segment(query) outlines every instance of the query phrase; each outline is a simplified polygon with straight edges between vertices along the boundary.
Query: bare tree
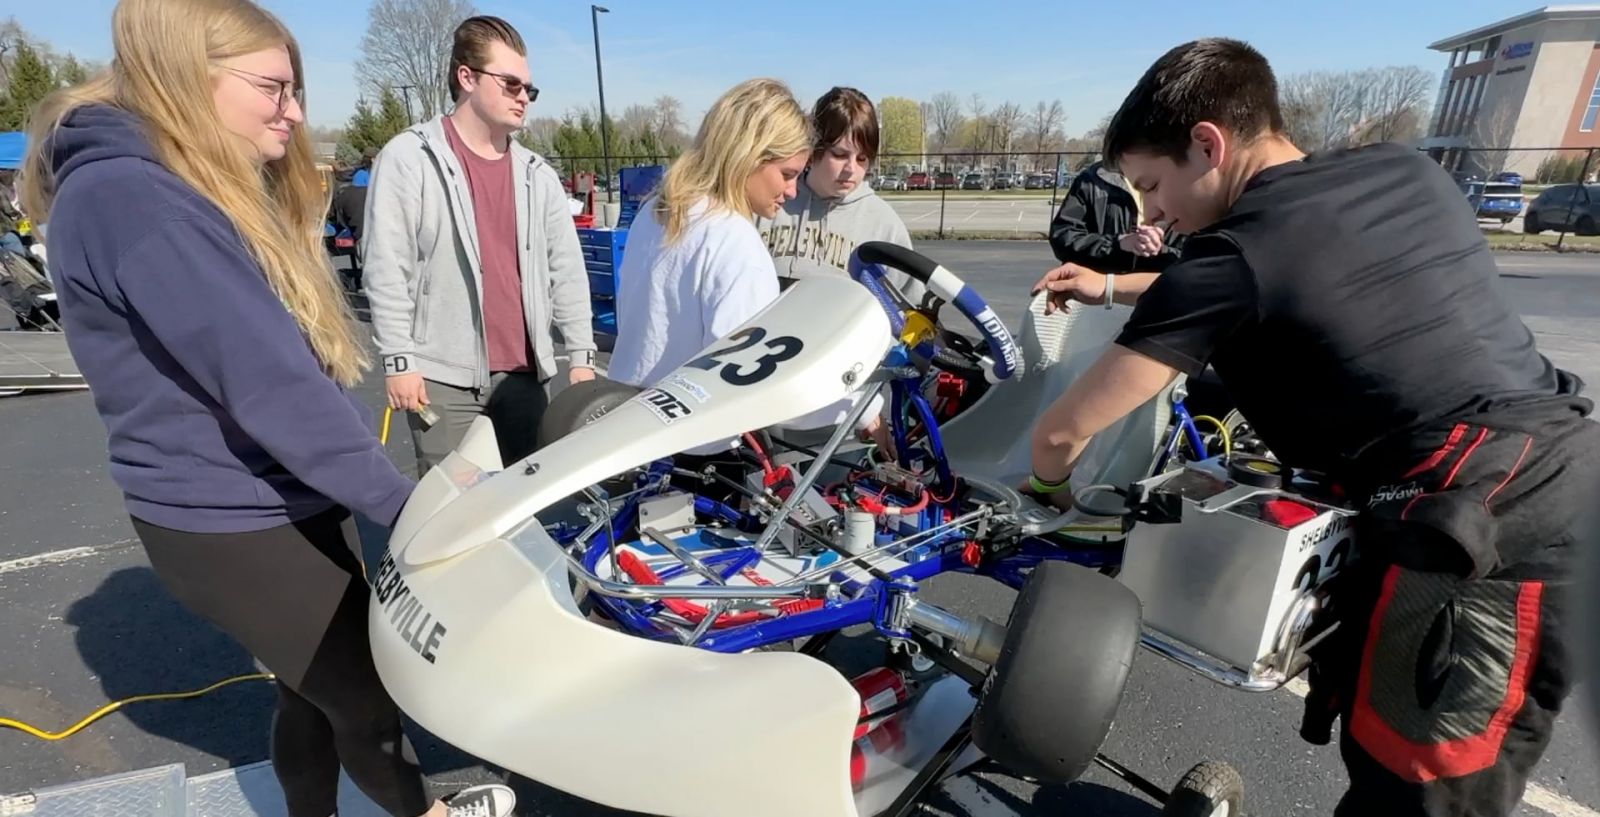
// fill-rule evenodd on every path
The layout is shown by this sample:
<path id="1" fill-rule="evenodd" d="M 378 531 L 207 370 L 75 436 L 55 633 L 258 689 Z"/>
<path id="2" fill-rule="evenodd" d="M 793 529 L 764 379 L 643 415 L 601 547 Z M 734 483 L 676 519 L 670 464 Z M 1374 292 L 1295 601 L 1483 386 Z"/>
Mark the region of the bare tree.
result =
<path id="1" fill-rule="evenodd" d="M 674 149 L 682 149 L 690 142 L 690 136 L 685 130 L 685 125 L 682 119 L 682 104 L 675 96 L 663 95 L 656 98 L 652 106 L 655 117 L 654 126 L 656 130 L 656 138 L 663 147 Z"/>
<path id="2" fill-rule="evenodd" d="M 1494 108 L 1490 115 L 1478 117 L 1473 128 L 1471 143 L 1486 149 L 1471 151 L 1470 161 L 1486 176 L 1503 171 L 1509 156 L 1509 150 L 1505 149 L 1510 143 L 1517 121 L 1517 109 L 1507 100 L 1502 100 L 1502 104 Z"/>
<path id="3" fill-rule="evenodd" d="M 1322 150 L 1376 141 L 1407 141 L 1414 138 L 1424 118 L 1431 78 L 1423 69 L 1407 66 L 1342 72 L 1316 72 L 1290 76 L 1282 83 L 1281 100 L 1289 138 L 1305 150 Z"/>
<path id="4" fill-rule="evenodd" d="M 1020 106 L 1007 100 L 995 110 L 992 116 L 992 121 L 995 127 L 995 134 L 999 150 L 1009 153 L 1014 138 L 1018 133 L 1024 120 L 1024 112 Z"/>
<path id="5" fill-rule="evenodd" d="M 654 130 L 657 117 L 653 107 L 636 104 L 632 104 L 626 107 L 614 124 L 619 132 L 630 137 L 637 136 L 645 132 Z"/>
<path id="6" fill-rule="evenodd" d="M 973 93 L 969 98 L 969 107 L 972 125 L 971 131 L 972 137 L 972 147 L 974 151 L 980 150 L 986 133 L 988 123 L 985 104 L 980 93 Z"/>
<path id="7" fill-rule="evenodd" d="M 518 136 L 523 145 L 548 157 L 554 154 L 555 137 L 561 125 L 561 121 L 553 117 L 538 117 L 528 121 Z"/>
<path id="8" fill-rule="evenodd" d="M 476 13 L 471 0 L 374 0 L 368 11 L 368 27 L 361 41 L 361 56 L 357 64 L 357 77 L 374 92 L 382 88 L 406 89 L 419 106 L 417 112 L 425 120 L 447 110 L 451 103 L 449 88 L 454 79 L 447 76 L 453 31 L 460 22 Z"/>
<path id="9" fill-rule="evenodd" d="M 950 92 L 940 92 L 933 97 L 931 105 L 932 109 L 931 121 L 939 151 L 947 151 L 958 137 L 965 119 L 962 113 L 960 99 Z"/>
<path id="10" fill-rule="evenodd" d="M 1414 66 L 1396 66 L 1383 69 L 1380 73 L 1373 99 L 1374 121 L 1367 134 L 1368 141 L 1409 141 L 1415 138 L 1426 120 L 1426 111 L 1434 78 L 1422 68 Z M 1500 145 L 1508 143 L 1510 138 L 1509 126 L 1516 121 L 1513 116 L 1509 122 L 1500 123 L 1499 130 L 1506 130 L 1504 136 L 1486 144 Z"/>
<path id="11" fill-rule="evenodd" d="M 1046 151 L 1054 148 L 1062 142 L 1061 130 L 1065 123 L 1065 115 L 1063 107 L 1059 99 L 1048 103 L 1042 101 L 1038 102 L 1028 120 L 1026 130 L 1026 142 L 1033 148 L 1035 165 L 1042 166 L 1046 161 Z"/>

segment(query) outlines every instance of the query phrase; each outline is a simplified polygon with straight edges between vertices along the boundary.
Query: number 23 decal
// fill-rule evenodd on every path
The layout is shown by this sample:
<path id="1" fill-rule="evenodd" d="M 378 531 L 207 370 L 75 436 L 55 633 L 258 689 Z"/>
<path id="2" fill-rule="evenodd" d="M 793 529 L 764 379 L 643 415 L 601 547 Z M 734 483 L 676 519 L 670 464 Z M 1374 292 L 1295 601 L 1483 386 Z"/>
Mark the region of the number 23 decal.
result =
<path id="1" fill-rule="evenodd" d="M 706 371 L 717 371 L 725 382 L 737 386 L 746 386 L 761 382 L 769 377 L 776 371 L 778 364 L 796 357 L 805 346 L 800 339 L 790 336 L 780 336 L 767 339 L 767 330 L 760 327 L 751 327 L 732 334 L 728 339 L 740 342 L 730 347 L 712 352 L 690 362 L 685 366 Z M 761 343 L 770 353 L 758 358 L 750 369 L 739 363 L 728 362 L 722 358 L 730 357 L 753 347 Z"/>

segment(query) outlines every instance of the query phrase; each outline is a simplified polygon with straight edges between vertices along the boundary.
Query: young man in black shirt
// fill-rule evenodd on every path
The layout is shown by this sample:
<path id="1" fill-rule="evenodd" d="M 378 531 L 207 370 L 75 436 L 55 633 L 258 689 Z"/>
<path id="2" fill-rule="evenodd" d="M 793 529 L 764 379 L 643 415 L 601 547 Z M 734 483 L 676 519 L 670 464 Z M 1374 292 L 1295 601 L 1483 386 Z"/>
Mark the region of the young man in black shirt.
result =
<path id="1" fill-rule="evenodd" d="M 1582 384 L 1538 354 L 1531 333 L 1496 290 L 1498 273 L 1491 253 L 1447 174 L 1423 155 L 1395 144 L 1306 156 L 1285 138 L 1275 81 L 1268 63 L 1247 44 L 1206 39 L 1177 47 L 1153 64 L 1123 104 L 1107 132 L 1104 152 L 1142 194 L 1149 217 L 1190 235 L 1179 262 L 1160 273 L 1108 276 L 1070 265 L 1050 271 L 1035 289 L 1052 291 L 1054 307 L 1112 300 L 1137 306 L 1115 345 L 1045 412 L 1033 434 L 1034 491 L 1060 490 L 1089 437 L 1157 394 L 1179 371 L 1194 376 L 1210 364 L 1266 444 L 1288 465 L 1328 474 L 1359 502 L 1360 561 L 1339 589 L 1343 639 L 1318 655 L 1303 735 L 1324 743 L 1336 715 L 1351 784 L 1335 815 L 1509 815 L 1514 811 L 1573 679 L 1563 624 L 1573 551 L 1593 546 L 1596 535 L 1576 515 L 1600 495 L 1600 425 L 1585 419 L 1593 404 L 1577 394 Z"/>

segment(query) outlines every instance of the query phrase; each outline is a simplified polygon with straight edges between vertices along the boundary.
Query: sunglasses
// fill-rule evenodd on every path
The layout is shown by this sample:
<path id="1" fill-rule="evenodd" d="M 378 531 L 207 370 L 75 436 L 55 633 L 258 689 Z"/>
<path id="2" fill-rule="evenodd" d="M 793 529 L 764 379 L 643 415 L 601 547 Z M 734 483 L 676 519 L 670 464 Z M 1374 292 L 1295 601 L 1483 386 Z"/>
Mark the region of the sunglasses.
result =
<path id="1" fill-rule="evenodd" d="M 259 91 L 276 102 L 278 112 L 281 113 L 286 109 L 288 101 L 292 98 L 301 109 L 305 110 L 305 89 L 294 85 L 294 81 L 265 76 L 229 67 L 223 66 L 224 70 L 251 81 L 252 85 Z M 275 86 L 274 90 L 264 87 L 259 82 Z"/>
<path id="2" fill-rule="evenodd" d="M 498 80 L 505 93 L 514 98 L 525 90 L 528 94 L 530 103 L 535 102 L 539 95 L 539 88 L 523 81 L 517 77 L 505 74 L 497 73 L 475 68 L 469 67 L 474 73 L 493 77 Z"/>

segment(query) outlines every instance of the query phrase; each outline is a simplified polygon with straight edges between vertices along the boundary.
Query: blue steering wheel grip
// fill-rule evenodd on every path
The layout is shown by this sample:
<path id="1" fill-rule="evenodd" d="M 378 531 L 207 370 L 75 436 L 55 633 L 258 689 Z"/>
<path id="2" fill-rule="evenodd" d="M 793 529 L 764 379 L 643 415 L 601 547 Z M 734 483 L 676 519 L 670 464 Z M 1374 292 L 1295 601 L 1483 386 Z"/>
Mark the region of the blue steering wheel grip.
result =
<path id="1" fill-rule="evenodd" d="M 1013 338 L 993 310 L 976 291 L 947 269 L 930 259 L 905 247 L 887 242 L 864 242 L 850 257 L 849 270 L 853 278 L 868 288 L 889 313 L 896 335 L 902 331 L 904 322 L 897 304 L 887 291 L 891 286 L 882 267 L 887 266 L 901 271 L 921 282 L 937 297 L 954 305 L 972 324 L 985 340 L 994 363 L 994 375 L 997 380 L 1008 379 L 1020 365 L 1021 356 Z"/>

